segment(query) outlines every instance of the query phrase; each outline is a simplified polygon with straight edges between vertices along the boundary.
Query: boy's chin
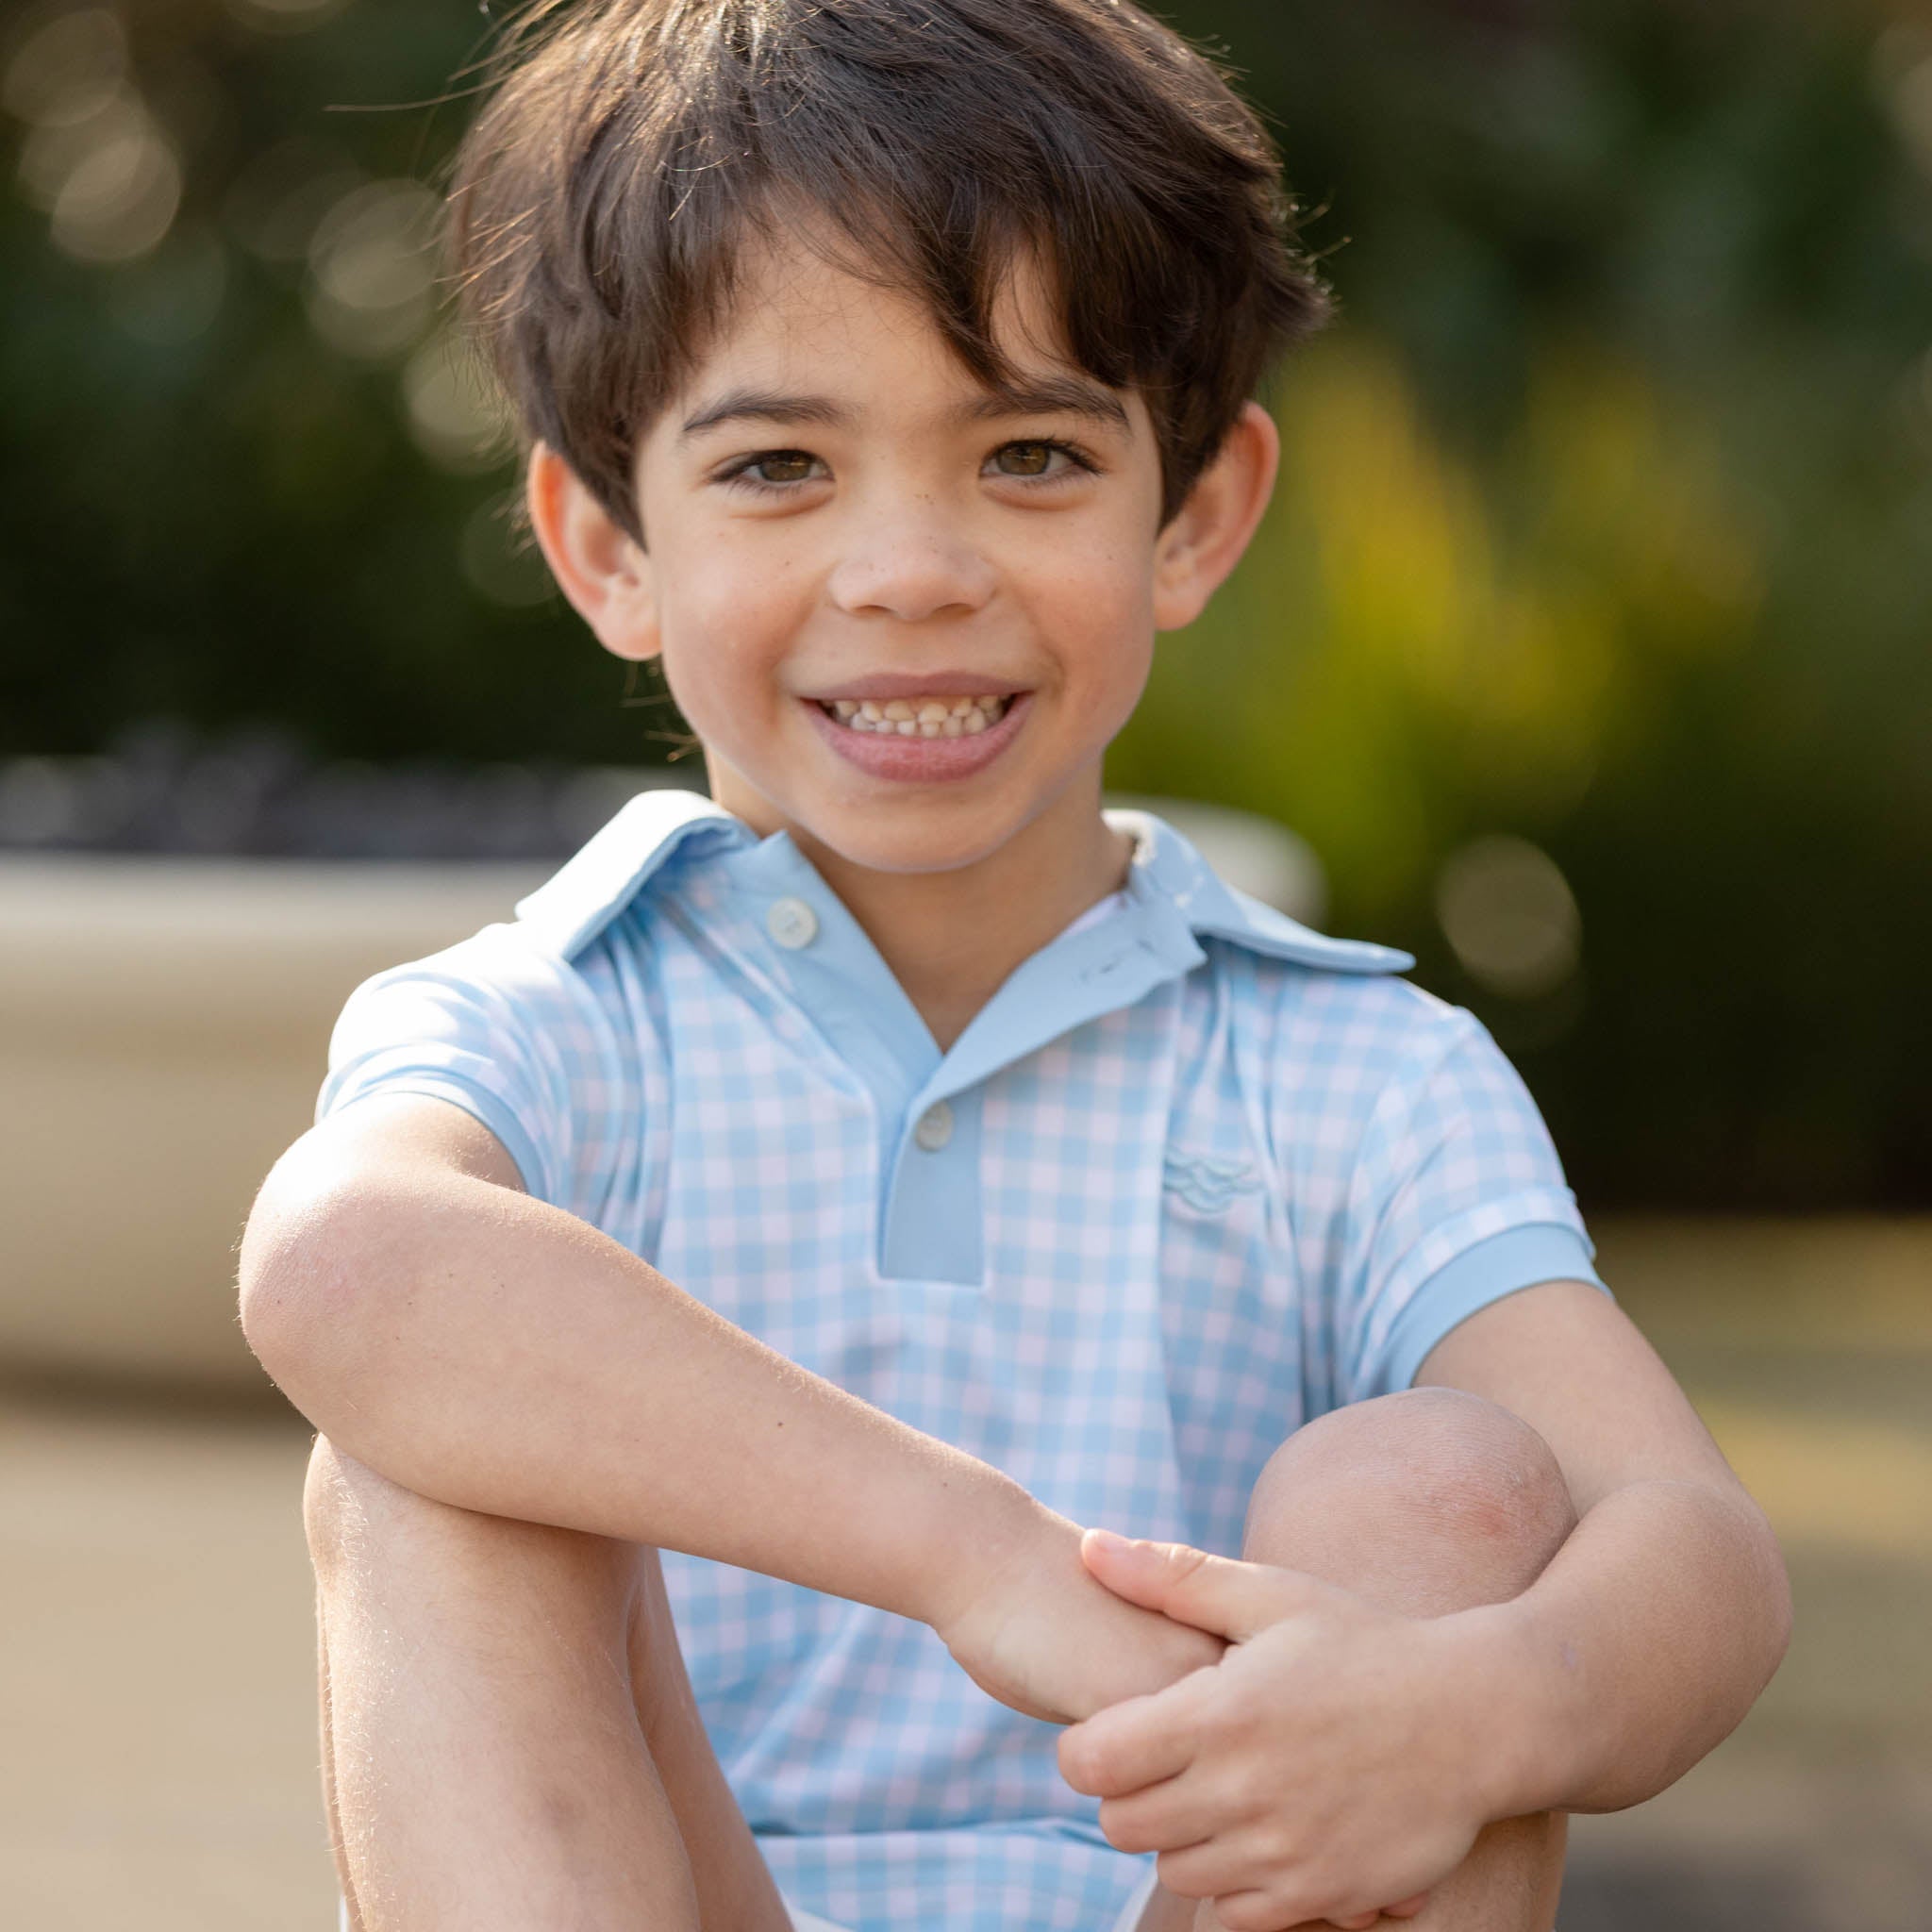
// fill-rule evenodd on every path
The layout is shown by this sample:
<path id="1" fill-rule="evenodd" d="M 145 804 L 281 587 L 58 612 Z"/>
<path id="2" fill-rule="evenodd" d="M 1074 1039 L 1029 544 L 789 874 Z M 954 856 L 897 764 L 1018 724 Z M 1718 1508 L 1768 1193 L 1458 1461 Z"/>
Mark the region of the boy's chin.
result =
<path id="1" fill-rule="evenodd" d="M 793 837 L 807 849 L 821 852 L 854 868 L 880 874 L 908 876 L 941 874 L 967 870 L 991 856 L 1006 841 L 983 822 L 949 827 L 885 824 L 883 810 L 865 814 L 870 823 L 855 824 L 829 821 L 793 825 Z"/>
<path id="2" fill-rule="evenodd" d="M 785 829 L 808 856 L 871 872 L 907 875 L 945 874 L 973 867 L 998 850 L 1024 820 L 1017 814 L 1010 824 L 1004 814 L 988 809 L 983 797 L 970 812 L 943 800 L 908 798 L 902 807 L 884 802 L 859 807 L 850 804 L 775 800 L 716 757 L 708 759 L 712 799 L 752 826 L 762 837 Z"/>

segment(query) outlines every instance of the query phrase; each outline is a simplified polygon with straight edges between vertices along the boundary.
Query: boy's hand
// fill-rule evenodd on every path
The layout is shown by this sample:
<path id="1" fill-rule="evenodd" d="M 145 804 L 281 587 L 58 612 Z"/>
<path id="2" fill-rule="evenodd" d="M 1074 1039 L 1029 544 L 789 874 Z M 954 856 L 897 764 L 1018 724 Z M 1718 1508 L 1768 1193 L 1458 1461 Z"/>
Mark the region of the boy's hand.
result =
<path id="1" fill-rule="evenodd" d="M 932 1624 L 962 1669 L 990 1695 L 1024 1714 L 1059 1724 L 1089 1717 L 1120 1701 L 1158 1691 L 1219 1660 L 1228 1647 L 1220 1638 L 1124 1601 L 1090 1574 L 1081 1558 L 1079 1524 L 1034 1504 L 1013 1540 L 991 1556 L 982 1570 L 965 1581 Z"/>
<path id="2" fill-rule="evenodd" d="M 1412 1620 L 1298 1572 L 1222 1558 L 1179 1545 L 1141 1542 L 1110 1547 L 1101 1532 L 1088 1532 L 1082 1557 L 1123 1597 L 1232 1640 L 1219 1666 L 1071 1727 L 1058 1741 L 1059 1768 L 1073 1789 L 1104 1799 L 1099 1819 L 1109 1840 L 1123 1851 L 1173 1853 L 1161 1875 L 1167 1888 L 1241 1908 L 1236 1924 L 1261 1932 L 1325 1918 L 1341 1925 L 1369 1925 L 1377 1912 L 1411 1917 L 1494 1815 L 1485 1769 L 1494 1764 L 1494 1674 L 1471 1649 L 1471 1624 L 1456 1616 Z"/>

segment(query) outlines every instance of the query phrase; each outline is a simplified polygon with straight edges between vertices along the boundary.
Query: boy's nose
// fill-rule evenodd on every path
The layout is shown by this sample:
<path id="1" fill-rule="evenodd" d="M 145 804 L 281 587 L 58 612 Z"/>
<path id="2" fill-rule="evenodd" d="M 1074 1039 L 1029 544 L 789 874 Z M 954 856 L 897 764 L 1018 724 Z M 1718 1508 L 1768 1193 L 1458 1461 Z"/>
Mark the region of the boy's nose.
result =
<path id="1" fill-rule="evenodd" d="M 965 614 L 981 609 L 993 594 L 994 572 L 986 558 L 956 531 L 928 517 L 915 515 L 868 519 L 856 532 L 828 579 L 827 592 L 840 609 L 852 614 L 879 613 L 913 623 L 947 613 Z"/>

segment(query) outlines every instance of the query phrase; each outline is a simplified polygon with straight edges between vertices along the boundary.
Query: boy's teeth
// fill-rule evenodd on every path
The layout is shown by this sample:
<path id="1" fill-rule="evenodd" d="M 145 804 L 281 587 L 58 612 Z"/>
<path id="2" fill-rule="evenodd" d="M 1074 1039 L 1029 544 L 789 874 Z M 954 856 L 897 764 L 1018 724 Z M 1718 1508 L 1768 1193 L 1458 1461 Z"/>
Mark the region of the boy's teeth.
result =
<path id="1" fill-rule="evenodd" d="M 823 702 L 822 709 L 857 731 L 930 738 L 976 735 L 1002 718 L 1010 701 L 1004 695 L 991 694 L 887 701 L 837 699 Z"/>

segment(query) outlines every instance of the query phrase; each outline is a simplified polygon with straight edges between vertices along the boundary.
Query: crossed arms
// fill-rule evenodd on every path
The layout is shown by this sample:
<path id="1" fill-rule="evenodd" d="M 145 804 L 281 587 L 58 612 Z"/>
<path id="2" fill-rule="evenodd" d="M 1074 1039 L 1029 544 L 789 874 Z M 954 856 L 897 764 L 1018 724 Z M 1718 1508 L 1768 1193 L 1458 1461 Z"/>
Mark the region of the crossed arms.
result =
<path id="1" fill-rule="evenodd" d="M 1117 1792 L 1161 1724 L 1160 1691 L 1224 1652 L 1204 1631 L 1132 1605 L 1090 1576 L 1078 1558 L 1079 1531 L 990 1465 L 903 1424 L 763 1346 L 581 1221 L 527 1196 L 495 1138 L 454 1107 L 391 1095 L 359 1101 L 298 1141 L 263 1185 L 242 1246 L 242 1317 L 249 1341 L 291 1401 L 341 1449 L 406 1487 L 447 1504 L 706 1556 L 928 1622 L 982 1688 L 1017 1708 L 1059 1722 L 1084 1720 L 1138 1697 L 1061 1765 L 1078 1790 Z M 1580 1284 L 1550 1283 L 1492 1303 L 1443 1338 L 1417 1379 L 1463 1390 L 1514 1411 L 1541 1433 L 1558 1460 L 1580 1523 L 1538 1581 L 1512 1602 L 1460 1615 L 1457 1633 L 1472 1678 L 1499 1688 L 1481 1747 L 1507 1740 L 1491 1815 L 1621 1808 L 1661 1790 L 1736 1725 L 1782 1657 L 1790 1615 L 1783 1567 L 1769 1529 L 1662 1364 L 1606 1296 Z M 1379 1644 L 1394 1658 L 1403 1620 L 1352 1615 L 1337 1593 L 1304 1609 L 1312 1640 L 1372 1674 Z M 1374 1758 L 1365 1712 L 1358 1759 L 1340 1740 L 1336 1776 Z"/>

